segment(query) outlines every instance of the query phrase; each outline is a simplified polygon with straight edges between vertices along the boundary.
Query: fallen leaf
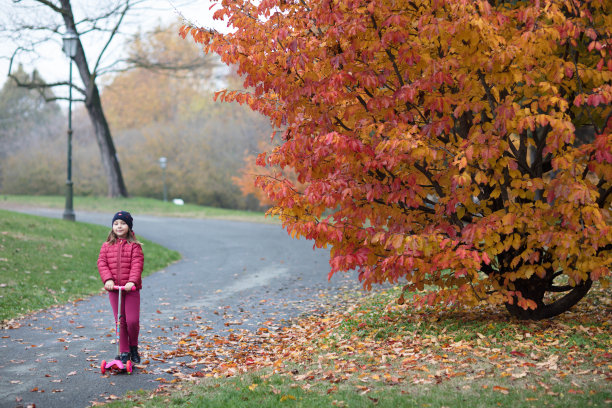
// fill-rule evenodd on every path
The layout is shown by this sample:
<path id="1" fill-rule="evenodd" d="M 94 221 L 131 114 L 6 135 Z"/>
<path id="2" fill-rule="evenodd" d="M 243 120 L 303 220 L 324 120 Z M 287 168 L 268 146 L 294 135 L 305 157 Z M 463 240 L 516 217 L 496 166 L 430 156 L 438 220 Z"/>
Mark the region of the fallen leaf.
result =
<path id="1" fill-rule="evenodd" d="M 507 395 L 509 393 L 509 389 L 504 387 L 498 386 L 493 386 L 492 390 L 497 391 L 505 395 Z"/>

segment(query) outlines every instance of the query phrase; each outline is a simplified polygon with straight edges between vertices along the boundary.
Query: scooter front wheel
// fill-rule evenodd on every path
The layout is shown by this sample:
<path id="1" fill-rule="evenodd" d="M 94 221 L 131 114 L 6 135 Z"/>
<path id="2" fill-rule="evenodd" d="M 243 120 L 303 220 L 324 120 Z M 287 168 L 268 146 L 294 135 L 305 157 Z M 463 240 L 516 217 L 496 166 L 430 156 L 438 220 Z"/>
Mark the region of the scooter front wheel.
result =
<path id="1" fill-rule="evenodd" d="M 106 362 L 104 359 L 101 364 L 101 373 L 104 374 L 105 374 L 106 370 Z"/>
<path id="2" fill-rule="evenodd" d="M 129 359 L 126 364 L 126 369 L 128 374 L 132 374 L 133 368 L 132 363 Z"/>

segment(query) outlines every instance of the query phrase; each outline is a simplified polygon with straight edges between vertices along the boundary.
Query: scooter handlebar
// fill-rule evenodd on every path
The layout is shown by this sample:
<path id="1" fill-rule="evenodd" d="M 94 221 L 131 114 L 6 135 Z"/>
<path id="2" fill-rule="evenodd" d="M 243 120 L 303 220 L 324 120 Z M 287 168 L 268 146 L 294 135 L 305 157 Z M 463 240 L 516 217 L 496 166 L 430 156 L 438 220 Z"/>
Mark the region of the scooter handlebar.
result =
<path id="1" fill-rule="evenodd" d="M 120 286 L 116 285 L 112 288 L 115 290 L 120 290 L 118 289 L 125 290 L 125 286 Z M 133 286 L 131 290 L 132 291 L 136 291 L 136 286 Z"/>

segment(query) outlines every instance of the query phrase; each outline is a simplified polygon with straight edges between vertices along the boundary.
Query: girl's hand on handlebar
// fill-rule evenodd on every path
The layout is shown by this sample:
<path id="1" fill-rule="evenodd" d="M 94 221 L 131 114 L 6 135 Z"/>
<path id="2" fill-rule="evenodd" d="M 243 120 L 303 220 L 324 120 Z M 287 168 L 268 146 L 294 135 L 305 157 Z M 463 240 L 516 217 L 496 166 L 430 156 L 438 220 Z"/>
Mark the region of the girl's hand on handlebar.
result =
<path id="1" fill-rule="evenodd" d="M 115 285 L 113 280 L 109 280 L 105 282 L 104 287 L 107 291 L 111 291 L 113 290 Z"/>
<path id="2" fill-rule="evenodd" d="M 126 292 L 130 292 L 135 285 L 133 282 L 130 282 L 126 283 L 126 284 L 124 288 Z"/>

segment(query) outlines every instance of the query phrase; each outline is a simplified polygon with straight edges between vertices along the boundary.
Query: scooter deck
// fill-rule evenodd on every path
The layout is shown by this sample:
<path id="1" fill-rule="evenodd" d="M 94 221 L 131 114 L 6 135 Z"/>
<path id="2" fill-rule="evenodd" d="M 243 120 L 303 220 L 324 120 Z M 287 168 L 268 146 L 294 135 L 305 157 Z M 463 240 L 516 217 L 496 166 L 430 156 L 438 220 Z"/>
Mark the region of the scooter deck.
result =
<path id="1" fill-rule="evenodd" d="M 130 374 L 133 372 L 133 364 L 129 359 L 126 364 L 123 363 L 119 360 L 114 360 L 107 362 L 103 359 L 101 366 L 101 372 L 103 375 L 107 371 L 111 371 L 116 370 Z"/>

